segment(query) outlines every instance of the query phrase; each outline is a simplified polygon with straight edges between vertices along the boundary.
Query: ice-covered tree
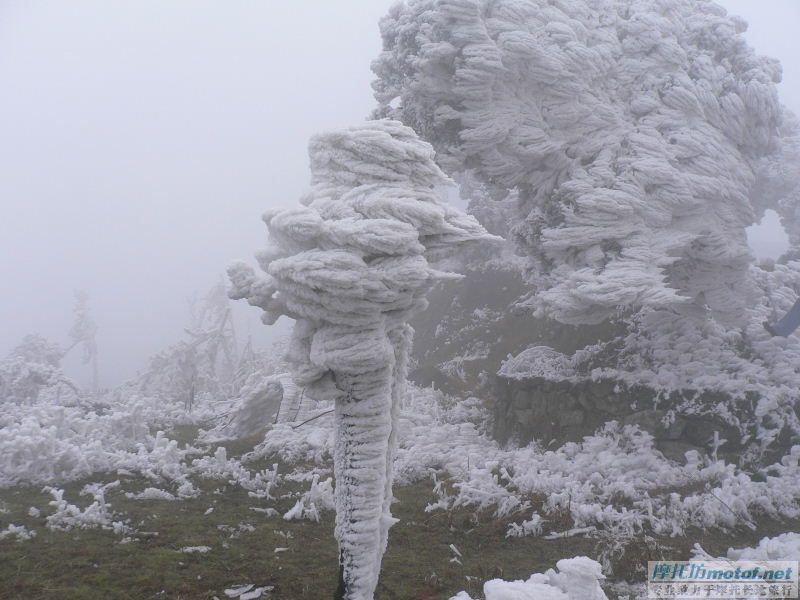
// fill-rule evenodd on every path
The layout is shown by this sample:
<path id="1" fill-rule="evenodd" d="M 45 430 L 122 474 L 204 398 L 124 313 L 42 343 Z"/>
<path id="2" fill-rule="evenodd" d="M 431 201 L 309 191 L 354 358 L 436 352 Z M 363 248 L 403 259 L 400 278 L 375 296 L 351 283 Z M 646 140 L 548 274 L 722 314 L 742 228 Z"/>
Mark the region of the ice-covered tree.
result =
<path id="1" fill-rule="evenodd" d="M 186 331 L 192 340 L 191 344 L 198 349 L 202 361 L 210 372 L 210 376 L 229 387 L 234 380 L 238 357 L 238 343 L 232 317 L 230 304 L 224 281 L 214 286 L 200 299 L 193 302 L 192 318 L 190 326 Z"/>
<path id="2" fill-rule="evenodd" d="M 192 300 L 192 308 L 189 325 L 185 330 L 186 338 L 151 357 L 148 369 L 139 377 L 138 386 L 141 392 L 151 395 L 165 397 L 182 402 L 187 410 L 191 410 L 198 398 L 228 399 L 235 394 L 237 386 L 238 347 L 228 299 L 224 283 L 219 283 L 211 288 L 204 296 Z"/>
<path id="3" fill-rule="evenodd" d="M 36 334 L 31 334 L 24 337 L 18 345 L 14 347 L 4 359 L 0 360 L 0 402 L 11 402 L 19 404 L 33 404 L 37 402 L 63 402 L 70 403 L 78 400 L 78 388 L 61 370 L 61 361 L 65 353 L 60 346 Z"/>
<path id="4" fill-rule="evenodd" d="M 472 196 L 472 212 L 493 227 L 512 224 L 506 232 L 525 259 L 529 292 L 516 305 L 564 324 L 608 323 L 609 338 L 569 358 L 578 372 L 645 385 L 666 397 L 677 390 L 684 398 L 675 409 L 693 414 L 712 412 L 742 431 L 741 439 L 758 446 L 757 453 L 785 427 L 800 436 L 794 405 L 800 400 L 795 345 L 768 338 L 760 323 L 789 307 L 800 291 L 796 286 L 798 261 L 767 272 L 754 265 L 744 230 L 771 208 L 778 212 L 793 244 L 800 240 L 800 130 L 795 119 L 779 102 L 776 87 L 782 73 L 778 62 L 756 55 L 742 36 L 747 24 L 710 0 L 408 0 L 394 6 L 380 24 L 385 48 L 374 64 L 377 115 L 400 119 L 436 148 L 438 163 Z M 711 403 L 698 391 L 721 392 Z"/>
<path id="5" fill-rule="evenodd" d="M 518 209 L 514 237 L 529 259 L 529 280 L 535 290 L 527 302 L 536 312 L 570 324 L 594 323 L 615 315 L 620 308 L 651 307 L 687 314 L 708 312 L 727 325 L 743 324 L 757 294 L 749 269 L 751 260 L 744 229 L 754 222 L 757 207 L 751 196 L 761 159 L 776 150 L 776 131 L 783 117 L 775 85 L 782 75 L 778 62 L 755 55 L 742 36 L 747 24 L 706 0 L 412 0 L 395 6 L 381 24 L 385 49 L 374 65 L 379 114 L 401 119 L 435 147 L 441 164 L 451 173 L 468 171 L 487 185 L 492 198 L 516 197 Z"/>
<path id="6" fill-rule="evenodd" d="M 435 163 L 432 146 L 419 140 L 412 130 L 395 121 L 381 120 L 316 136 L 310 141 L 311 189 L 298 208 L 269 212 L 264 217 L 270 233 L 270 246 L 256 256 L 265 275 L 240 262 L 229 269 L 232 285 L 231 298 L 243 298 L 264 310 L 263 321 L 269 325 L 284 314 L 296 321 L 288 356 L 295 379 L 313 398 L 334 398 L 337 439 L 334 459 L 336 484 L 336 535 L 340 545 L 340 597 L 349 600 L 372 599 L 391 523 L 391 472 L 400 399 L 403 395 L 412 333 L 408 318 L 426 307 L 425 294 L 437 279 L 452 276 L 432 269 L 430 262 L 464 243 L 490 237 L 476 220 L 439 201 L 436 188 L 451 183 Z"/>
<path id="7" fill-rule="evenodd" d="M 198 396 L 211 391 L 217 391 L 218 383 L 213 377 L 208 377 L 208 372 L 201 369 L 198 348 L 192 341 L 183 340 L 172 345 L 150 357 L 148 367 L 137 379 L 135 384 L 139 392 L 148 396 L 160 398 L 164 400 L 182 403 L 186 411 L 191 411 Z"/>
<path id="8" fill-rule="evenodd" d="M 96 339 L 97 327 L 92 315 L 88 294 L 83 290 L 75 292 L 74 321 L 69 333 L 71 344 L 67 351 L 78 345 L 82 346 L 82 359 L 84 364 L 91 364 L 92 370 L 92 391 L 96 393 L 98 389 L 98 351 Z"/>

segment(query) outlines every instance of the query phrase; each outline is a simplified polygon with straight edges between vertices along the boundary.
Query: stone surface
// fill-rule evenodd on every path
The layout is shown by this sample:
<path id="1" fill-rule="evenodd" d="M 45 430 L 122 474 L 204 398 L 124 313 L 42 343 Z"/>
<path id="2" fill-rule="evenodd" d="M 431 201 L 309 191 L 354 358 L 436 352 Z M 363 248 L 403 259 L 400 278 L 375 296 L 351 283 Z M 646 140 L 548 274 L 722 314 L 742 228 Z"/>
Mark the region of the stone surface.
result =
<path id="1" fill-rule="evenodd" d="M 713 406 L 721 401 L 717 394 L 710 393 L 700 394 L 695 390 L 676 391 L 666 397 L 641 386 L 628 388 L 625 384 L 611 380 L 586 380 L 556 381 L 533 378 L 524 380 L 496 377 L 494 381 L 494 437 L 502 443 L 513 442 L 525 444 L 535 440 L 545 447 L 557 446 L 569 441 L 579 441 L 584 437 L 592 434 L 609 421 L 616 421 L 623 425 L 635 425 L 651 434 L 658 448 L 670 458 L 683 461 L 688 450 L 695 450 L 706 456 L 714 452 L 714 431 L 725 443 L 718 448 L 718 456 L 734 461 L 739 459 L 746 439 L 738 429 L 717 416 L 698 414 L 681 414 L 680 410 L 689 398 L 699 398 L 700 405 Z"/>
<path id="2" fill-rule="evenodd" d="M 524 282 L 519 272 L 512 268 L 502 269 L 495 260 L 491 267 L 478 268 L 474 265 L 456 269 L 465 274 L 464 279 L 442 282 L 430 292 L 428 309 L 415 317 L 411 323 L 415 330 L 412 354 L 415 363 L 409 374 L 410 379 L 422 386 L 433 385 L 446 393 L 461 396 L 492 397 L 492 379 L 509 355 L 516 355 L 531 345 L 543 345 L 568 355 L 588 345 L 612 338 L 619 334 L 619 329 L 607 323 L 599 325 L 578 327 L 561 324 L 551 320 L 534 318 L 529 311 L 516 309 L 515 304 L 529 292 L 529 285 Z M 485 261 L 492 259 L 494 255 L 488 254 Z"/>
<path id="3" fill-rule="evenodd" d="M 742 432 L 720 418 L 703 414 L 705 408 L 729 402 L 718 394 L 693 390 L 678 390 L 666 396 L 644 386 L 628 386 L 614 379 L 591 380 L 586 376 L 557 381 L 550 378 L 508 378 L 496 375 L 509 355 L 516 356 L 534 346 L 547 346 L 566 357 L 587 346 L 617 338 L 622 331 L 619 324 L 605 323 L 595 326 L 574 327 L 532 317 L 529 312 L 515 309 L 516 302 L 529 291 L 518 272 L 511 268 L 504 269 L 488 255 L 483 269 L 476 260 L 462 270 L 467 275 L 463 280 L 443 282 L 429 296 L 430 308 L 415 318 L 414 363 L 410 378 L 420 385 L 433 386 L 457 397 L 475 396 L 482 398 L 493 412 L 493 434 L 498 441 L 526 444 L 534 440 L 546 447 L 557 446 L 567 441 L 579 441 L 609 421 L 636 424 L 652 434 L 658 447 L 681 461 L 689 448 L 708 456 L 713 450 L 714 432 L 727 441 L 719 450 L 719 455 L 734 461 L 767 463 L 779 459 L 793 444 L 791 432 L 783 432 L 770 449 L 770 455 L 753 455 L 749 445 L 755 437 L 755 432 Z M 737 407 L 745 414 L 758 404 L 758 398 L 748 398 Z"/>

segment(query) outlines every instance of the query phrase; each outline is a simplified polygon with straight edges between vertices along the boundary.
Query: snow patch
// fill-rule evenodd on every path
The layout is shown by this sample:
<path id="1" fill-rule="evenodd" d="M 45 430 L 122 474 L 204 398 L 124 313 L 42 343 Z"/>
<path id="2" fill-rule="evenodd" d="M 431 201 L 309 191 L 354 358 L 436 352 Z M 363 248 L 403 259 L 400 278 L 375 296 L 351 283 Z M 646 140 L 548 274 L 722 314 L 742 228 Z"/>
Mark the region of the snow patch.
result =
<path id="1" fill-rule="evenodd" d="M 132 499 L 147 500 L 162 500 L 173 501 L 177 500 L 176 496 L 164 490 L 151 487 L 149 487 L 137 494 L 127 492 L 125 496 Z"/>
<path id="2" fill-rule="evenodd" d="M 556 563 L 557 570 L 549 569 L 543 574 L 533 574 L 528 580 L 506 581 L 496 579 L 485 582 L 483 590 L 485 600 L 608 600 L 599 583 L 604 577 L 599 563 L 586 557 L 577 557 L 569 559 L 562 559 Z M 462 591 L 449 600 L 473 600 L 467 593 Z"/>
<path id="3" fill-rule="evenodd" d="M 190 554 L 195 553 L 203 554 L 209 552 L 212 548 L 209 546 L 199 545 L 201 546 L 190 546 L 182 547 L 178 552 Z"/>
<path id="4" fill-rule="evenodd" d="M 0 541 L 1 541 L 7 538 L 16 538 L 17 541 L 26 541 L 31 539 L 36 536 L 36 531 L 27 529 L 24 525 L 19 525 L 9 524 L 5 530 L 0 530 Z"/>

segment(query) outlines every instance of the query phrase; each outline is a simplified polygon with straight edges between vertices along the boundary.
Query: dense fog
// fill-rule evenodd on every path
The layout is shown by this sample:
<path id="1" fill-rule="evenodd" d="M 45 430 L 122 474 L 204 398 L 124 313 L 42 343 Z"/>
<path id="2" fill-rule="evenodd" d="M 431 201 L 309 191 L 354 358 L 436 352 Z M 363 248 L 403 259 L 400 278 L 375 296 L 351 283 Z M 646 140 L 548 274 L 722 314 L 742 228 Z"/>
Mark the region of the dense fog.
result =
<path id="1" fill-rule="evenodd" d="M 384 0 L 54 2 L 0 1 L 0 588 L 0 598 L 276 599 L 625 600 L 676 596 L 668 588 L 701 562 L 729 597 L 796 597 L 800 553 L 800 272 L 800 1 L 791 0 Z"/>
<path id="2" fill-rule="evenodd" d="M 115 385 L 143 367 L 147 357 L 180 337 L 188 319 L 191 297 L 218 282 L 231 259 L 248 258 L 266 234 L 259 216 L 268 207 L 293 205 L 307 186 L 307 138 L 316 131 L 363 120 L 372 108 L 370 60 L 381 50 L 376 23 L 393 2 L 375 1 L 264 3 L 164 3 L 152 1 L 112 5 L 98 0 L 71 4 L 4 2 L 0 7 L 0 102 L 0 197 L 5 217 L 0 223 L 0 278 L 5 284 L 0 300 L 0 353 L 5 353 L 30 331 L 62 341 L 71 323 L 74 289 L 87 291 L 97 321 L 101 385 Z M 751 22 L 747 37 L 758 52 L 783 60 L 784 82 L 779 86 L 784 102 L 800 113 L 800 67 L 795 26 L 800 20 L 800 5 L 792 0 L 763 3 L 727 0 L 722 4 Z M 777 256 L 784 249 L 785 239 L 773 212 L 751 242 L 758 255 Z M 252 308 L 235 306 L 240 336 L 263 344 L 277 333 L 261 326 Z M 80 383 L 90 377 L 73 355 L 64 364 Z"/>

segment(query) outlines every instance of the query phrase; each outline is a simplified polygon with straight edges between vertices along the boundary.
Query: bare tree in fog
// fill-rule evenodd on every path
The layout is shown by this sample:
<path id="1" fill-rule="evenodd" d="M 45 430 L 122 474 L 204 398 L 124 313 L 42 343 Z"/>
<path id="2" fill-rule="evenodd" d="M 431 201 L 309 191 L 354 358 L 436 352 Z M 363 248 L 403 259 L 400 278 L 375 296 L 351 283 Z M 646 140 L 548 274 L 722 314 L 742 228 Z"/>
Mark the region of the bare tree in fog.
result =
<path id="1" fill-rule="evenodd" d="M 92 315 L 87 292 L 78 289 L 75 293 L 74 321 L 69 333 L 71 344 L 65 354 L 78 345 L 82 345 L 82 360 L 85 365 L 91 363 L 92 373 L 92 391 L 95 395 L 98 390 L 98 350 L 96 338 L 97 327 Z"/>

